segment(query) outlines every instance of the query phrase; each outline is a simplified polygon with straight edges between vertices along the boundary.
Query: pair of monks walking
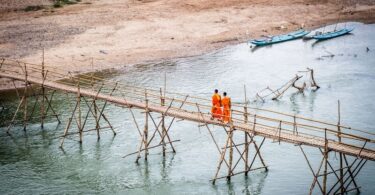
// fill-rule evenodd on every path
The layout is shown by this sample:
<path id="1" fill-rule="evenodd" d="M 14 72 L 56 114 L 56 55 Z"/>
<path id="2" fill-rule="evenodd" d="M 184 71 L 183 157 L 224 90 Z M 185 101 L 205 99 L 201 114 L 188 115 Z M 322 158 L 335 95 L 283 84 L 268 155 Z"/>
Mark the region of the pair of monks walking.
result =
<path id="1" fill-rule="evenodd" d="M 231 103 L 231 99 L 228 97 L 226 92 L 223 93 L 223 97 L 222 99 L 219 93 L 218 95 L 218 91 L 216 88 L 212 97 L 212 110 L 211 108 L 212 119 L 216 118 L 217 119 L 221 120 L 227 123 L 230 121 Z"/>

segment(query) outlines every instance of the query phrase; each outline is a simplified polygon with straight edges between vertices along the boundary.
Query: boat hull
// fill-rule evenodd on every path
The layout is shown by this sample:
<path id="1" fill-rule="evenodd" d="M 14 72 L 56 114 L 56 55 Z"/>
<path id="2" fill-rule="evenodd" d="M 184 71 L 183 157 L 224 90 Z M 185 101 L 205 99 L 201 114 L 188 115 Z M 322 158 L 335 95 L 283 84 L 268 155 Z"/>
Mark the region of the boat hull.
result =
<path id="1" fill-rule="evenodd" d="M 335 31 L 313 36 L 314 39 L 319 40 L 325 40 L 330 39 L 341 36 L 345 35 L 350 33 L 353 29 L 340 29 L 342 30 Z"/>
<path id="2" fill-rule="evenodd" d="M 256 40 L 252 40 L 251 43 L 257 46 L 262 46 L 274 44 L 292 40 L 300 38 L 310 33 L 310 32 L 303 29 L 296 31 L 286 34 L 274 36 L 268 39 Z"/>

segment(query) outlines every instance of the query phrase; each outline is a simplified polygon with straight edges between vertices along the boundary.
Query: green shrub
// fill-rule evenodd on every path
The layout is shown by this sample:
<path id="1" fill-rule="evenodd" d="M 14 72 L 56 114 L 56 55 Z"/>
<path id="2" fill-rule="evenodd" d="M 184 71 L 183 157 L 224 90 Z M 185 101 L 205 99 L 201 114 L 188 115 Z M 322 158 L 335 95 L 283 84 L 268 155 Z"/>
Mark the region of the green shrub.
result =
<path id="1" fill-rule="evenodd" d="M 41 5 L 38 5 L 34 6 L 28 6 L 23 10 L 27 12 L 30 11 L 37 11 L 45 8 L 45 7 Z"/>
<path id="2" fill-rule="evenodd" d="M 66 5 L 76 4 L 82 0 L 55 0 L 53 6 L 53 7 L 58 8 L 63 6 Z"/>

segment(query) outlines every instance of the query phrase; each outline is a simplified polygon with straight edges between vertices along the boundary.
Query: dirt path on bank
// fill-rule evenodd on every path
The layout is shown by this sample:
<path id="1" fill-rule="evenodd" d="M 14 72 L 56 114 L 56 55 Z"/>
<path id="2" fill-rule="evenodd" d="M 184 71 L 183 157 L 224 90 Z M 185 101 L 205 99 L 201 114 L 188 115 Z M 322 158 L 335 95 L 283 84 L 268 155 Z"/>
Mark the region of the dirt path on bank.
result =
<path id="1" fill-rule="evenodd" d="M 375 22 L 375 0 L 369 0 L 234 0 L 142 0 L 84 0 L 78 4 L 56 9 L 48 9 L 27 12 L 20 10 L 21 5 L 8 5 L 0 0 L 0 57 L 16 59 L 33 63 L 41 63 L 42 49 L 45 48 L 45 63 L 51 65 L 59 67 L 67 71 L 85 72 L 95 70 L 151 61 L 156 61 L 200 54 L 217 49 L 229 44 L 234 44 L 267 34 L 277 34 L 297 29 L 302 25 L 309 28 L 339 21 L 358 21 L 370 23 Z M 7 88 L 6 82 L 1 82 L 0 88 Z M 94 61 L 94 67 L 91 66 L 91 57 Z M 35 4 L 38 0 L 28 0 Z M 46 5 L 46 0 L 39 1 Z"/>

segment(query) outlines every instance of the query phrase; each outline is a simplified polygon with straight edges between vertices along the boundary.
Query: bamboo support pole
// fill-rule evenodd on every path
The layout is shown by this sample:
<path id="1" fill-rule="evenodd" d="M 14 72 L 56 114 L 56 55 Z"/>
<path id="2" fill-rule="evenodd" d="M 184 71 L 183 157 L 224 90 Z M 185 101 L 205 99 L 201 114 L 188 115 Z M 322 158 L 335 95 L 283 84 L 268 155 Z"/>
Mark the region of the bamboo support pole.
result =
<path id="1" fill-rule="evenodd" d="M 352 176 L 351 175 L 352 179 L 349 182 L 345 187 L 346 190 L 352 182 L 355 184 L 355 189 L 357 189 L 357 193 L 361 193 L 360 192 L 359 188 L 355 182 L 355 178 L 359 173 L 360 171 L 366 163 L 367 161 L 368 160 L 364 160 L 363 163 L 358 165 L 354 171 L 353 169 L 353 173 L 355 172 L 358 167 L 358 171 Z M 334 192 L 337 193 L 337 192 L 338 191 Z"/>
<path id="2" fill-rule="evenodd" d="M 144 134 L 143 133 L 144 139 L 143 137 L 144 141 L 144 145 L 145 149 L 144 151 L 145 157 L 145 161 L 147 161 L 148 149 L 148 118 L 149 114 L 148 105 L 147 91 L 147 89 L 145 92 L 145 112 L 146 110 L 145 117 Z"/>
<path id="3" fill-rule="evenodd" d="M 356 171 L 354 171 L 352 172 L 350 168 L 347 170 L 352 181 L 356 188 L 358 188 L 358 186 L 355 180 L 355 177 L 353 173 Z M 344 160 L 346 164 L 347 166 L 348 164 L 348 162 L 346 157 L 344 154 L 343 158 L 344 156 Z M 349 187 L 347 186 L 344 188 L 346 189 Z M 359 190 L 356 191 L 359 193 Z M 344 181 L 343 183 L 345 183 Z"/>
<path id="4" fill-rule="evenodd" d="M 167 138 L 169 142 L 171 142 L 171 140 L 168 134 L 167 133 L 163 134 L 164 133 L 159 131 L 159 127 L 160 126 L 156 125 L 156 123 L 151 114 L 149 114 L 149 116 L 151 120 L 155 127 L 155 130 L 153 136 L 157 133 L 156 132 L 158 133 L 161 139 L 160 142 L 160 144 L 162 144 L 164 139 Z M 174 152 L 175 150 L 172 143 L 170 143 L 171 148 L 172 148 Z M 151 142 L 151 138 L 148 142 L 148 146 Z"/>
<path id="5" fill-rule="evenodd" d="M 345 177 L 349 172 L 348 170 L 352 168 L 355 164 L 357 162 L 358 158 L 357 158 L 349 165 L 347 165 L 347 169 L 343 175 L 343 178 L 345 178 Z M 334 190 L 334 189 L 336 186 L 337 185 L 341 182 L 340 181 L 339 179 L 331 188 L 328 192 L 327 194 L 331 194 L 332 190 Z M 343 183 L 345 184 L 347 180 L 346 180 L 345 179 Z M 350 177 L 346 178 L 348 179 Z M 339 189 L 340 191 L 340 188 Z"/>
<path id="6" fill-rule="evenodd" d="M 245 138 L 244 143 L 245 141 L 245 146 L 244 150 L 245 152 L 245 176 L 249 175 L 248 174 L 248 169 L 249 171 L 248 164 L 249 148 L 249 144 L 252 142 L 248 143 L 248 138 L 249 134 L 248 132 L 244 132 L 244 136 Z M 244 121 L 246 125 L 248 122 L 248 117 L 247 112 L 248 114 L 247 107 L 248 106 L 244 106 Z M 244 99 L 246 105 L 247 103 L 247 98 L 246 89 L 246 85 L 244 85 Z"/>
<path id="7" fill-rule="evenodd" d="M 318 174 L 316 174 L 315 173 L 308 158 L 307 157 L 307 156 L 301 145 L 299 145 L 300 148 L 307 163 L 309 168 L 310 168 L 310 170 L 313 175 L 314 179 L 312 185 L 311 185 L 309 194 L 311 195 L 312 193 L 313 188 L 315 184 L 315 182 L 317 182 L 319 187 L 322 193 L 323 191 L 323 190 L 317 178 L 318 178 L 317 176 L 319 173 L 320 172 L 320 168 L 319 167 L 318 173 Z M 320 167 L 321 167 L 323 161 L 321 161 L 321 163 Z"/>
<path id="8" fill-rule="evenodd" d="M 163 144 L 156 144 L 158 145 L 150 146 L 149 145 L 148 149 L 151 149 L 162 146 Z M 130 153 L 122 157 L 122 158 L 126 158 L 126 157 L 139 153 L 137 152 L 134 152 Z M 168 144 L 172 142 L 178 142 L 181 140 L 174 140 L 170 142 L 169 141 L 164 144 L 167 144 Z M 140 150 L 142 151 L 146 150 L 144 149 L 146 148 L 142 149 Z"/>
<path id="9" fill-rule="evenodd" d="M 141 137 L 142 137 L 142 134 L 139 127 L 138 122 L 136 120 L 134 113 L 130 107 L 128 107 L 129 110 L 132 116 L 133 120 L 133 121 L 135 124 L 138 132 Z"/>
<path id="10" fill-rule="evenodd" d="M 322 193 L 323 194 L 324 194 L 323 192 L 323 188 L 318 179 L 317 175 L 321 174 L 320 173 L 321 168 L 323 167 L 324 161 L 324 156 L 320 162 L 319 168 L 318 169 L 316 173 L 314 173 L 314 179 L 310 187 L 310 192 L 309 194 L 311 195 L 315 186 L 316 182 L 318 185 L 318 186 L 320 189 Z"/>
<path id="11" fill-rule="evenodd" d="M 25 98 L 24 99 L 24 125 L 23 130 L 26 131 L 27 121 L 28 120 L 27 117 L 27 96 L 28 80 L 28 74 L 26 64 L 24 66 L 25 83 L 24 94 L 23 94 Z"/>
<path id="12" fill-rule="evenodd" d="M 79 143 L 82 144 L 83 132 L 82 134 L 83 129 L 82 127 L 81 108 L 81 104 L 80 106 L 81 101 L 80 86 L 80 80 L 78 77 L 77 88 L 77 98 L 76 102 L 77 100 L 78 114 L 78 123 L 77 123 L 79 131 Z"/>
<path id="13" fill-rule="evenodd" d="M 328 151 L 328 143 L 327 134 L 325 131 L 325 139 L 324 156 L 324 167 L 323 184 L 323 194 L 325 195 L 327 191 L 327 173 Z"/>
<path id="14" fill-rule="evenodd" d="M 240 160 L 244 160 L 242 161 L 246 162 L 246 160 L 243 155 L 245 151 L 243 152 L 240 151 L 238 147 L 239 145 L 234 143 L 233 138 L 233 133 L 235 129 L 234 128 L 233 125 L 230 125 L 230 128 L 233 128 L 233 130 L 231 130 L 227 131 L 225 127 L 223 127 L 224 130 L 227 134 L 227 136 L 231 136 L 232 138 L 231 144 L 233 145 L 228 146 L 228 148 L 232 148 L 237 149 L 235 150 L 239 153 L 237 154 L 240 154 L 240 159 L 239 157 L 238 163 Z M 232 131 L 232 135 L 230 135 L 230 131 Z M 235 165 L 233 169 L 232 169 L 233 171 L 236 166 L 237 165 Z M 246 167 L 248 167 L 247 163 L 245 166 Z"/>
<path id="15" fill-rule="evenodd" d="M 167 129 L 166 130 L 166 135 L 168 135 L 169 130 L 170 132 L 171 127 L 174 122 L 176 118 L 177 117 L 173 117 Z M 182 103 L 180 104 L 179 109 L 181 109 L 183 107 L 189 96 L 187 95 Z M 172 146 L 173 153 L 177 153 L 176 152 Z M 171 104 L 173 102 L 173 98 L 172 100 Z"/>
<path id="16" fill-rule="evenodd" d="M 206 127 L 216 147 L 219 153 L 221 154 L 222 152 L 220 149 L 220 148 L 217 142 L 214 137 L 212 132 L 207 123 L 204 123 L 204 124 Z M 204 117 L 202 112 L 201 112 L 198 104 L 196 104 L 198 111 L 198 112 L 203 119 Z M 223 160 L 225 163 L 228 168 L 229 166 L 229 165 L 225 158 Z M 229 146 L 226 143 L 225 147 Z M 225 149 L 222 150 L 225 151 L 226 151 L 226 147 Z M 219 168 L 220 170 L 220 167 Z"/>
<path id="17" fill-rule="evenodd" d="M 161 120 L 157 126 L 156 123 L 151 114 L 149 114 L 150 117 L 155 127 L 155 130 L 148 142 L 149 145 L 155 137 L 156 133 L 157 132 L 161 138 L 160 144 L 162 143 L 165 138 L 167 138 L 169 141 L 170 142 L 171 140 L 169 136 L 168 131 L 171 126 L 169 126 L 168 130 L 165 130 L 165 134 L 161 133 L 160 134 L 159 128 L 163 121 Z M 170 108 L 171 108 L 173 104 L 173 100 L 172 100 L 167 108 L 167 109 L 161 114 L 165 116 L 165 112 L 166 114 Z M 170 145 L 173 151 L 174 154 L 175 152 L 175 150 L 172 143 L 170 143 Z M 165 129 L 165 126 L 164 127 Z"/>
<path id="18" fill-rule="evenodd" d="M 100 111 L 96 103 L 97 96 L 93 99 L 94 109 L 94 114 L 93 112 L 94 116 L 96 125 L 95 126 L 97 134 L 98 140 L 100 139 L 100 131 L 99 133 L 100 126 L 98 113 L 98 109 Z M 91 78 L 92 76 L 92 81 L 91 85 L 93 90 L 94 90 L 93 75 L 93 72 L 92 71 Z M 104 85 L 102 85 L 100 89 L 98 91 L 97 95 L 98 95 L 100 91 Z M 92 69 L 93 67 L 93 58 L 91 61 Z"/>
<path id="19" fill-rule="evenodd" d="M 47 96 L 43 97 L 45 98 L 48 105 L 47 109 L 46 110 L 46 114 L 49 110 L 50 108 L 53 114 L 56 118 L 59 124 L 61 124 L 61 120 L 59 119 L 58 115 L 54 109 L 53 110 L 52 104 L 52 102 L 51 104 L 55 91 L 56 90 L 54 90 L 51 95 L 50 100 Z"/>
<path id="20" fill-rule="evenodd" d="M 62 148 L 65 138 L 68 133 L 68 131 L 72 122 L 73 118 L 78 107 L 79 106 L 78 101 L 77 101 L 75 105 L 74 109 L 72 109 L 72 113 L 65 128 L 64 132 L 64 136 L 61 141 L 60 146 L 60 148 Z"/>
<path id="21" fill-rule="evenodd" d="M 233 121 L 231 121 L 230 124 L 230 128 L 228 136 L 229 138 L 229 147 L 230 145 L 229 152 L 229 165 L 227 179 L 228 180 L 230 181 L 232 173 L 232 169 L 233 157 L 233 132 L 234 130 L 233 125 Z"/>
<path id="22" fill-rule="evenodd" d="M 248 172 L 257 170 L 265 168 L 266 167 L 256 167 L 258 168 L 249 169 Z M 239 171 L 241 172 L 233 173 L 232 172 L 232 176 L 238 175 L 246 172 L 244 171 Z M 217 177 L 215 180 L 222 179 L 222 178 L 226 178 L 228 176 L 223 176 L 221 177 Z M 211 179 L 210 181 L 215 181 L 213 180 L 215 179 Z"/>
<path id="23" fill-rule="evenodd" d="M 100 126 L 98 113 L 98 109 L 99 109 L 96 103 L 96 102 L 95 98 L 93 101 L 94 107 L 94 116 L 96 125 L 95 126 L 97 133 L 97 137 L 99 141 L 100 138 L 100 131 L 99 133 Z"/>
<path id="24" fill-rule="evenodd" d="M 343 194 L 345 190 L 344 188 L 343 177 L 343 155 L 340 151 L 339 155 L 340 171 L 340 175 L 339 179 L 340 183 L 340 188 L 341 194 Z M 341 121 L 340 110 L 340 102 L 338 99 L 338 121 L 337 125 L 338 137 L 337 135 L 338 139 L 338 142 L 341 143 L 341 130 L 340 125 Z M 312 75 L 311 75 L 313 79 L 313 75 L 311 72 Z"/>
<path id="25" fill-rule="evenodd" d="M 42 65 L 41 76 L 43 80 L 41 87 L 42 87 L 42 95 L 43 99 L 42 97 L 41 112 L 40 110 L 41 114 L 41 128 L 45 127 L 44 126 L 44 119 L 45 111 L 44 113 L 45 99 L 45 92 L 44 83 L 46 79 L 46 76 L 44 70 L 44 49 L 43 47 L 42 61 Z"/>
<path id="26" fill-rule="evenodd" d="M 263 166 L 264 168 L 265 166 L 265 171 L 268 171 L 268 167 L 267 167 L 263 158 L 260 152 L 260 149 L 263 144 L 265 140 L 265 138 L 263 138 L 263 139 L 260 146 L 258 148 L 258 146 L 255 141 L 253 141 L 256 152 L 256 153 L 259 157 Z"/>
<path id="27" fill-rule="evenodd" d="M 18 88 L 15 83 L 13 78 L 12 80 L 13 86 L 15 89 L 18 99 L 21 100 L 20 94 Z"/>
<path id="28" fill-rule="evenodd" d="M 255 161 L 257 156 L 259 155 L 263 166 L 264 166 L 266 171 L 268 171 L 268 169 L 264 162 L 263 158 L 261 156 L 260 150 L 264 143 L 265 139 L 264 137 L 260 145 L 259 144 L 259 148 L 256 144 L 254 140 L 254 146 L 257 146 L 255 147 L 256 151 L 256 152 L 249 166 L 250 170 L 251 169 Z"/>
<path id="29" fill-rule="evenodd" d="M 218 164 L 216 172 L 213 181 L 212 179 L 212 184 L 215 184 L 216 181 L 218 177 L 217 177 L 218 175 L 223 161 L 225 161 L 225 156 L 228 144 L 229 144 L 229 139 L 230 139 L 228 135 L 227 138 L 224 149 L 223 150 L 221 153 L 220 159 Z M 228 167 L 229 170 L 229 165 L 227 165 Z"/>
<path id="30" fill-rule="evenodd" d="M 162 124 L 162 137 L 161 141 L 163 146 L 162 147 L 163 156 L 165 156 L 166 147 L 164 146 L 166 146 L 165 143 L 164 138 L 166 134 L 166 131 L 164 117 L 165 119 L 164 114 L 162 114 L 162 120 L 161 118 Z M 165 106 L 164 103 L 165 99 L 164 101 L 162 90 L 161 88 L 160 90 L 160 95 L 161 99 L 160 100 L 160 104 L 161 106 Z"/>
<path id="31" fill-rule="evenodd" d="M 23 104 L 25 100 L 25 96 L 23 96 L 19 103 L 15 112 L 9 125 L 6 132 L 9 136 L 10 134 L 10 130 L 13 125 L 14 122 L 20 108 Z"/>

